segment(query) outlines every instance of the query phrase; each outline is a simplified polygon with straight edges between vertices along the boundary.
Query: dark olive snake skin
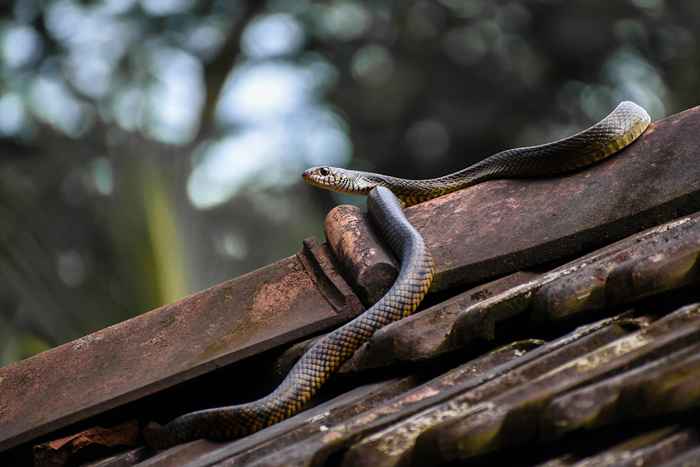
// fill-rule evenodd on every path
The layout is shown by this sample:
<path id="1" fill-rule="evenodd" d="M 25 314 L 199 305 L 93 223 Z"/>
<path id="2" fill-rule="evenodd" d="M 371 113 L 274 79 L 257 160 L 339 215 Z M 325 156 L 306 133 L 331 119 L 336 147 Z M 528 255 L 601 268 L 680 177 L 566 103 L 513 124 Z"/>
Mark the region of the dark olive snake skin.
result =
<path id="1" fill-rule="evenodd" d="M 398 278 L 386 295 L 361 315 L 324 337 L 302 356 L 276 390 L 268 396 L 253 402 L 239 405 L 199 411 L 183 415 L 163 426 L 151 422 L 144 430 L 144 436 L 148 445 L 160 449 L 198 438 L 206 438 L 214 440 L 228 440 L 241 437 L 283 420 L 300 411 L 328 378 L 365 342 L 379 329 L 413 313 L 430 287 L 433 275 L 433 262 L 421 236 L 404 216 L 399 200 L 387 189 L 380 187 L 369 193 L 368 206 L 370 215 L 381 231 L 385 240 L 400 261 L 401 265 Z"/>
<path id="2" fill-rule="evenodd" d="M 401 204 L 412 205 L 494 178 L 505 178 L 551 176 L 585 167 L 612 155 L 639 137 L 649 125 L 650 117 L 644 109 L 631 102 L 621 102 L 612 113 L 590 128 L 565 139 L 542 145 L 502 151 L 460 171 L 439 178 L 424 180 L 409 180 L 376 174 L 329 167 L 315 167 L 304 172 L 303 177 L 309 184 L 330 190 L 358 194 L 368 194 L 369 213 L 401 263 L 400 275 L 387 294 L 363 314 L 321 339 L 300 359 L 275 391 L 262 399 L 245 404 L 199 411 L 183 415 L 162 426 L 151 422 L 143 431 L 148 446 L 160 449 L 195 439 L 229 440 L 244 436 L 276 423 L 300 411 L 328 378 L 365 342 L 378 330 L 390 323 L 413 313 L 430 287 L 433 275 L 433 263 L 422 238 L 404 216 Z"/>
<path id="3" fill-rule="evenodd" d="M 303 177 L 308 183 L 324 189 L 354 194 L 366 194 L 375 186 L 385 186 L 401 199 L 406 207 L 471 186 L 490 179 L 553 176 L 579 169 L 607 158 L 637 139 L 649 125 L 650 117 L 643 108 L 633 102 L 623 101 L 602 120 L 584 131 L 558 141 L 537 146 L 509 149 L 493 155 L 460 171 L 434 179 L 410 180 L 377 174 L 324 166 L 311 168 L 304 172 Z"/>

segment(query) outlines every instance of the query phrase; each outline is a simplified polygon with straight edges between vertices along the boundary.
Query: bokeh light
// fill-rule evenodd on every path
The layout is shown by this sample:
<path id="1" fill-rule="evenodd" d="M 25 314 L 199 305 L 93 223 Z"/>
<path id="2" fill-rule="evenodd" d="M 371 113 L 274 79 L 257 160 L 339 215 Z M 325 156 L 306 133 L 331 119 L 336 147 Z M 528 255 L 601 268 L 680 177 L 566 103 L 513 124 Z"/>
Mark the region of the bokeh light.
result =
<path id="1" fill-rule="evenodd" d="M 0 23 L 0 209 L 0 253 L 0 274 L 8 279 L 0 288 L 0 363 L 15 360 L 295 253 L 308 235 L 322 238 L 323 215 L 337 202 L 364 203 L 363 198 L 332 194 L 304 186 L 299 175 L 308 166 L 335 165 L 416 178 L 444 175 L 508 147 L 543 143 L 573 133 L 604 116 L 621 100 L 634 100 L 656 119 L 698 104 L 700 3 L 657 0 L 534 2 L 455 0 L 387 2 L 272 0 L 266 2 L 170 0 L 9 0 Z"/>

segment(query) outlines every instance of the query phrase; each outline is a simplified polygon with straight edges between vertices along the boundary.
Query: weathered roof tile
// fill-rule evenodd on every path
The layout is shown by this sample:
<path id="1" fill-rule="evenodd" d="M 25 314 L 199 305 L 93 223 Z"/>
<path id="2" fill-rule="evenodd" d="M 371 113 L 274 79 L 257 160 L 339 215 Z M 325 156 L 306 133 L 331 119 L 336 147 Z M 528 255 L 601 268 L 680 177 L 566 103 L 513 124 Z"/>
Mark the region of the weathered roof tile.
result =
<path id="1" fill-rule="evenodd" d="M 700 402 L 700 170 L 694 137 L 700 129 L 700 107 L 655 123 L 640 141 L 605 163 L 561 179 L 492 182 L 408 209 L 408 217 L 420 228 L 437 261 L 437 279 L 425 311 L 379 331 L 342 369 L 344 384 L 331 385 L 307 411 L 243 439 L 225 443 L 197 440 L 154 455 L 142 447 L 96 462 L 92 467 L 185 465 L 328 466 L 452 465 L 462 463 L 542 465 L 697 465 L 700 458 L 696 408 Z M 330 213 L 326 225 L 328 245 L 307 241 L 300 253 L 261 270 L 0 371 L 0 450 L 191 378 L 197 380 L 210 370 L 257 352 L 308 337 L 361 311 L 360 296 L 368 305 L 392 282 L 396 266 L 359 209 L 342 207 Z M 192 404 L 158 404 L 159 393 L 140 405 L 127 406 L 122 416 L 150 420 L 158 408 L 173 417 Z M 309 340 L 286 352 L 255 357 L 287 368 L 313 340 Z M 243 303 L 242 315 L 230 312 L 231 303 Z M 65 371 L 62 361 L 70 361 L 76 372 Z M 203 398 L 205 394 L 184 391 L 189 398 Z M 402 372 L 382 374 L 389 365 Z M 57 395 L 47 404 L 47 390 Z M 356 380 L 365 384 L 347 391 Z"/>

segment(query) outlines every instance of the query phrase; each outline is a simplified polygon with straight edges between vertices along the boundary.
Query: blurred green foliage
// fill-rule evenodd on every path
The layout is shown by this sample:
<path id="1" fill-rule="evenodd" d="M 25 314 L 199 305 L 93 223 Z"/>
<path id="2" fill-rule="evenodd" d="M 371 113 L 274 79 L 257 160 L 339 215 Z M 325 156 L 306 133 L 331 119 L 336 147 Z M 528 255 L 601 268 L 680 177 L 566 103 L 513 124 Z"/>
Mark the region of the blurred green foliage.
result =
<path id="1" fill-rule="evenodd" d="M 631 99 L 646 107 L 656 119 L 698 103 L 700 3 L 659 0 L 488 1 L 484 0 L 331 1 L 271 0 L 266 2 L 211 0 L 12 0 L 0 5 L 0 344 L 0 364 L 25 357 L 293 253 L 306 235 L 320 235 L 324 212 L 335 203 L 350 199 L 301 186 L 299 175 L 306 166 L 329 163 L 417 178 L 445 174 L 507 147 L 544 142 L 570 133 L 601 117 L 621 99 Z"/>

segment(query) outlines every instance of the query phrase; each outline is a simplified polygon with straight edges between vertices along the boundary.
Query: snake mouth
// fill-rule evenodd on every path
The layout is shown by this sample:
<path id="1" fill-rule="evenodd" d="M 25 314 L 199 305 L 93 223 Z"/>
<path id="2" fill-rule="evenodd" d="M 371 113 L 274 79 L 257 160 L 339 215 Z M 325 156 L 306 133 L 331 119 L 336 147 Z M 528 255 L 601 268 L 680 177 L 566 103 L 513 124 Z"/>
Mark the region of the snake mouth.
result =
<path id="1" fill-rule="evenodd" d="M 302 174 L 302 179 L 308 183 L 312 183 L 314 180 L 314 170 L 312 169 L 306 169 Z"/>
<path id="2" fill-rule="evenodd" d="M 324 189 L 328 189 L 332 188 L 332 183 L 324 177 L 319 176 L 315 168 L 305 170 L 302 174 L 302 178 L 307 184 Z"/>
<path id="3" fill-rule="evenodd" d="M 322 166 L 320 167 L 313 167 L 304 171 L 302 175 L 303 180 L 310 185 L 327 190 L 338 192 L 345 192 L 349 193 L 353 192 L 350 188 L 352 184 L 348 178 L 336 168 Z"/>

